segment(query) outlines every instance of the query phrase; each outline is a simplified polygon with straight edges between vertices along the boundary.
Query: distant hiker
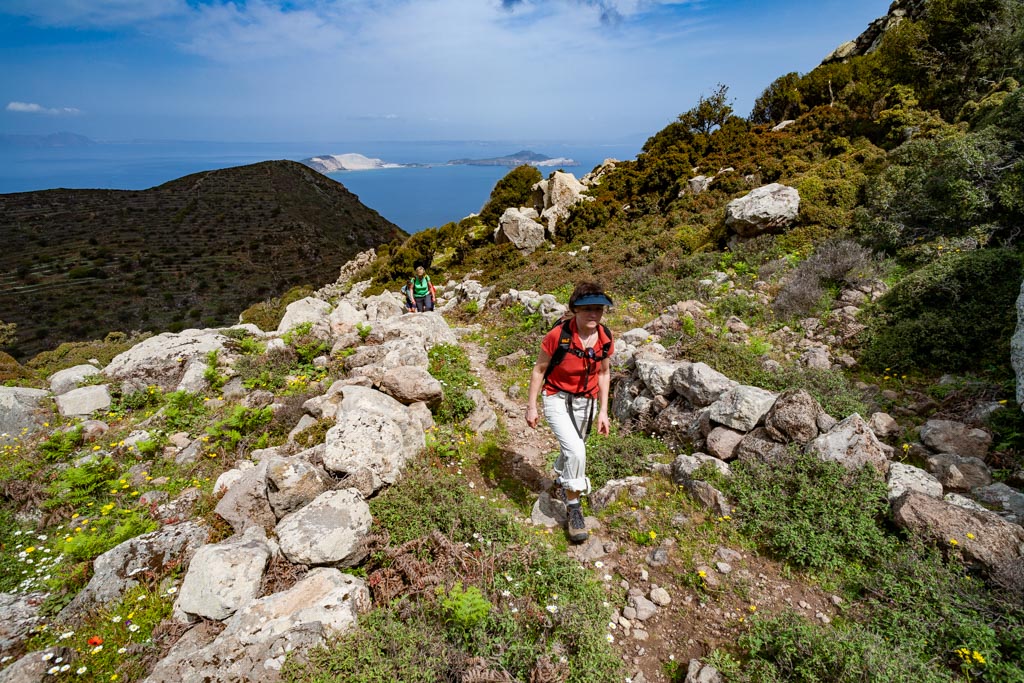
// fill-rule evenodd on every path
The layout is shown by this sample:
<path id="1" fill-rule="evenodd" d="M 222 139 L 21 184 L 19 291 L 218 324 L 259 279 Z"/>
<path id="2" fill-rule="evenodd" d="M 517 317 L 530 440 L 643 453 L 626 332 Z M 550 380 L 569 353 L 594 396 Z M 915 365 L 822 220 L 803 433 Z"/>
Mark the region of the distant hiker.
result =
<path id="1" fill-rule="evenodd" d="M 543 339 L 530 379 L 526 420 L 533 429 L 538 424 L 537 398 L 543 388 L 543 407 L 545 418 L 560 444 L 560 454 L 554 463 L 555 485 L 567 507 L 567 530 L 570 541 L 579 543 L 588 537 L 580 505 L 580 494 L 590 494 L 590 481 L 586 474 L 586 454 L 585 441 L 595 418 L 595 400 L 597 430 L 599 434 L 609 434 L 608 404 L 610 383 L 610 357 L 614 350 L 610 330 L 600 322 L 607 307 L 613 303 L 596 282 L 580 282 L 568 300 L 572 316 L 556 325 Z"/>
<path id="2" fill-rule="evenodd" d="M 423 266 L 418 266 L 413 277 L 409 280 L 408 287 L 412 294 L 415 304 L 415 309 L 419 312 L 430 311 L 434 311 L 435 290 Z"/>
<path id="3" fill-rule="evenodd" d="M 410 286 L 408 283 L 401 287 L 401 292 L 405 301 L 405 308 L 406 312 L 416 312 L 416 305 L 411 293 Z"/>

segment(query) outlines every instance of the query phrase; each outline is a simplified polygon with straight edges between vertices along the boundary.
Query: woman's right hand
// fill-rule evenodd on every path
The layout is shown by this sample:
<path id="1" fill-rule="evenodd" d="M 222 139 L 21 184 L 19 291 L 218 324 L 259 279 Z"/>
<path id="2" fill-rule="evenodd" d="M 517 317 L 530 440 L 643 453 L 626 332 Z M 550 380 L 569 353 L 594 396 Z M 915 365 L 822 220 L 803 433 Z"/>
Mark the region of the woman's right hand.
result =
<path id="1" fill-rule="evenodd" d="M 526 412 L 526 421 L 529 427 L 536 428 L 539 419 L 536 405 L 531 404 L 527 407 Z"/>

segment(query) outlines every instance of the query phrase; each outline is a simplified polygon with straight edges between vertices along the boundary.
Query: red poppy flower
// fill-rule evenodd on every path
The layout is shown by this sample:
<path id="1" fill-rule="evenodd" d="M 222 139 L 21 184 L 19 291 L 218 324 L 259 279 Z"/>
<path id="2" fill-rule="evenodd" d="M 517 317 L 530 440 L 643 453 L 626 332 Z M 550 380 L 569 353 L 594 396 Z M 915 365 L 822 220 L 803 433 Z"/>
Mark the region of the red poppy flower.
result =
<path id="1" fill-rule="evenodd" d="M 88 639 L 88 645 L 93 647 L 98 646 L 103 644 L 103 638 L 99 636 L 93 636 Z"/>

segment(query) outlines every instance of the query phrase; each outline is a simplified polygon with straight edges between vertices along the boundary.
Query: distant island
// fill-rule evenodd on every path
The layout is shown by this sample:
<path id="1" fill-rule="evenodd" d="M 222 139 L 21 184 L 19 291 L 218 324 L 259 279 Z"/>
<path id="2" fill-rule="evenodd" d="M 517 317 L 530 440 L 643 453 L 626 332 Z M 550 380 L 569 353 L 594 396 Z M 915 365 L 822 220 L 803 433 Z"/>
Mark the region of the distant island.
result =
<path id="1" fill-rule="evenodd" d="M 348 153 L 337 155 L 323 155 L 300 160 L 301 163 L 321 173 L 329 173 L 337 171 L 356 171 L 389 168 L 399 168 L 407 166 L 406 164 L 389 163 L 377 158 L 372 158 L 356 153 Z"/>
<path id="2" fill-rule="evenodd" d="M 95 145 L 95 141 L 87 137 L 67 132 L 61 132 L 47 135 L 32 135 L 0 134 L 0 147 L 29 148 L 37 149 L 44 148 L 54 148 L 85 147 Z"/>
<path id="3" fill-rule="evenodd" d="M 506 156 L 481 159 L 457 159 L 449 161 L 449 165 L 499 166 L 515 167 L 526 164 L 539 167 L 566 167 L 579 165 L 574 159 L 562 157 L 554 158 L 528 150 L 523 150 Z"/>

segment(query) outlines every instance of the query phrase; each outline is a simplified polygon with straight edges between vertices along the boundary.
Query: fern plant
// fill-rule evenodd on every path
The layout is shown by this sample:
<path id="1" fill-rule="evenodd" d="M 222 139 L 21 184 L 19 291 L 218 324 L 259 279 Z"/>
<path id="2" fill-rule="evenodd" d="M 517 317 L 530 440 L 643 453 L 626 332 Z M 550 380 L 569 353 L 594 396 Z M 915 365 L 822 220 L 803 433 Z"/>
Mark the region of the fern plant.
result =
<path id="1" fill-rule="evenodd" d="M 466 643 L 470 641 L 472 632 L 489 614 L 492 606 L 477 587 L 473 586 L 463 589 L 461 582 L 457 581 L 442 600 L 442 606 L 445 610 L 448 623 L 452 625 Z M 444 591 L 439 586 L 438 591 Z"/>

